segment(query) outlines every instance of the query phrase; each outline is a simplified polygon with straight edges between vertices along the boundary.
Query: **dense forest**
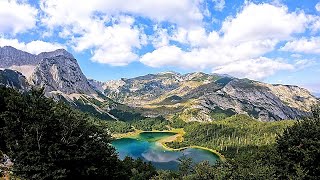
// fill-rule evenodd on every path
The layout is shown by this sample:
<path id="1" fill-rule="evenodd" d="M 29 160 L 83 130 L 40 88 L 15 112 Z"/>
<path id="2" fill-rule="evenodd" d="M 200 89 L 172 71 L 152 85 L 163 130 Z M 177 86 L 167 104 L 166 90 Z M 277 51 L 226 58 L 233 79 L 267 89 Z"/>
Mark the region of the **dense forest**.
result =
<path id="1" fill-rule="evenodd" d="M 12 160 L 14 165 L 10 169 L 11 177 L 19 177 L 19 179 L 106 179 L 148 179 L 156 174 L 154 167 L 140 160 L 134 160 L 128 157 L 122 161 L 118 159 L 116 151 L 110 144 L 111 140 L 111 136 L 101 124 L 97 124 L 94 119 L 62 103 L 55 102 L 51 99 L 44 97 L 43 90 L 34 90 L 22 94 L 16 90 L 0 87 L 0 143 L 1 157 L 4 153 Z M 2 167 L 0 172 L 8 177 L 7 167 Z"/>
<path id="2" fill-rule="evenodd" d="M 314 108 L 312 116 L 304 119 L 295 121 L 259 122 L 245 115 L 238 115 L 208 123 L 201 123 L 195 122 L 187 123 L 177 118 L 169 121 L 161 117 L 155 118 L 147 118 L 125 122 L 119 121 L 103 121 L 73 109 L 61 102 L 56 102 L 52 99 L 44 97 L 42 90 L 33 90 L 29 92 L 19 92 L 10 88 L 0 87 L 0 177 L 4 176 L 21 179 L 180 179 L 299 179 L 320 179 L 320 173 L 320 125 L 320 108 Z M 169 130 L 173 128 L 183 128 L 185 133 L 183 142 L 172 142 L 166 144 L 173 148 L 195 145 L 203 146 L 217 150 L 225 156 L 226 160 L 213 165 L 205 161 L 198 164 L 193 164 L 191 159 L 181 157 L 178 171 L 157 170 L 150 164 L 139 159 L 135 160 L 128 157 L 123 160 L 119 160 L 116 151 L 110 144 L 112 140 L 110 133 L 123 133 L 137 130 Z M 1 165 L 7 155 L 13 162 L 13 166 L 6 167 Z"/>

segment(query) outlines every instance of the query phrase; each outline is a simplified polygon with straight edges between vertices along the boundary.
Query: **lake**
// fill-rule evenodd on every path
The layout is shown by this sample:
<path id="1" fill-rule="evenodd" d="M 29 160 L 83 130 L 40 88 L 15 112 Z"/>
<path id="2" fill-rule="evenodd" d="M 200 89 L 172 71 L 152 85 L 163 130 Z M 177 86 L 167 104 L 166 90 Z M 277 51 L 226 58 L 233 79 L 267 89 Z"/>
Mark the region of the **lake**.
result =
<path id="1" fill-rule="evenodd" d="M 119 154 L 120 159 L 124 159 L 127 155 L 135 159 L 140 158 L 145 161 L 150 162 L 158 169 L 162 169 L 177 170 L 179 162 L 178 159 L 184 156 L 189 157 L 193 159 L 194 163 L 205 161 L 209 161 L 210 164 L 214 164 L 219 158 L 217 155 L 207 150 L 196 148 L 187 148 L 183 150 L 179 151 L 174 151 L 165 149 L 158 141 L 165 138 L 175 135 L 177 133 L 169 132 L 143 132 L 138 135 L 134 137 L 117 139 L 112 142 L 112 144 L 116 149 Z"/>

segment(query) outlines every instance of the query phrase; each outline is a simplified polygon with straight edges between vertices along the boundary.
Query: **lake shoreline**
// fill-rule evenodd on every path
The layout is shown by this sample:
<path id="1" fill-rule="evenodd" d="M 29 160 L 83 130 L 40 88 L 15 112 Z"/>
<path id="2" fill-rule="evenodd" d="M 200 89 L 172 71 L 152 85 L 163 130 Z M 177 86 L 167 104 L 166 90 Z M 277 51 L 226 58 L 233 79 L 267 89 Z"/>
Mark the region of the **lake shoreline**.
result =
<path id="1" fill-rule="evenodd" d="M 136 138 L 140 133 L 147 132 L 170 132 L 175 133 L 177 134 L 166 138 L 161 139 L 156 142 L 157 143 L 163 147 L 164 149 L 172 151 L 181 151 L 190 148 L 194 148 L 199 149 L 206 150 L 218 156 L 221 161 L 225 161 L 225 159 L 224 155 L 223 155 L 216 150 L 205 147 L 193 145 L 180 148 L 177 149 L 169 147 L 165 144 L 168 142 L 172 142 L 175 141 L 182 142 L 183 140 L 183 136 L 185 133 L 185 132 L 182 127 L 178 129 L 166 130 L 162 131 L 156 130 L 148 131 L 136 130 L 131 132 L 125 133 L 116 134 L 112 134 L 112 137 L 116 139 L 127 138 Z"/>

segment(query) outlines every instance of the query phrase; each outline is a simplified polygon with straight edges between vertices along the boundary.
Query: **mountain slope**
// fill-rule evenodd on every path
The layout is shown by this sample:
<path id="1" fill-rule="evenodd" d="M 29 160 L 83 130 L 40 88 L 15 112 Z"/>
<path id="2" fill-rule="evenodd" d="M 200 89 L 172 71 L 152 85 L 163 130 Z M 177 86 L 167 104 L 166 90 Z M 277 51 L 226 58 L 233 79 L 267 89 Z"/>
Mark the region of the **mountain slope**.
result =
<path id="1" fill-rule="evenodd" d="M 168 72 L 166 73 L 154 74 L 128 79 L 123 79 L 115 81 L 109 81 L 105 83 L 100 83 L 98 89 L 103 89 L 104 94 L 114 100 L 126 104 L 130 106 L 142 108 L 144 115 L 148 116 L 163 115 L 169 118 L 180 118 L 189 121 L 210 121 L 237 114 L 246 114 L 263 121 L 271 121 L 285 119 L 296 119 L 308 115 L 311 107 L 319 101 L 306 90 L 297 86 L 281 85 L 273 85 L 247 79 L 239 79 L 225 75 L 198 73 L 191 73 L 183 75 L 176 73 Z"/>
<path id="2" fill-rule="evenodd" d="M 0 71 L 1 84 L 19 89 L 27 89 L 31 87 L 43 87 L 47 96 L 62 100 L 84 111 L 104 119 L 123 120 L 142 118 L 141 114 L 150 117 L 162 115 L 169 119 L 178 118 L 188 121 L 210 121 L 227 117 L 236 114 L 247 114 L 262 121 L 271 121 L 285 119 L 294 119 L 308 115 L 311 107 L 319 101 L 305 89 L 296 86 L 282 85 L 273 85 L 247 79 L 239 79 L 226 75 L 198 73 L 181 74 L 173 72 L 167 72 L 156 74 L 150 74 L 134 78 L 109 81 L 105 83 L 93 80 L 88 80 L 82 72 L 75 58 L 67 50 L 60 49 L 50 52 L 45 52 L 34 55 L 7 46 L 0 49 L 0 69 L 13 69 Z"/>
<path id="3" fill-rule="evenodd" d="M 48 92 L 59 91 L 66 94 L 71 94 L 75 93 L 82 94 L 98 94 L 89 83 L 87 79 L 82 72 L 75 58 L 71 58 L 63 55 L 59 55 L 54 57 L 42 59 L 35 69 L 31 77 L 32 84 L 36 86 L 45 87 L 45 91 Z"/>
<path id="4" fill-rule="evenodd" d="M 122 115 L 126 113 L 133 114 L 134 117 L 142 117 L 135 115 L 135 109 L 133 109 L 113 101 L 105 96 L 94 88 L 86 77 L 82 72 L 80 67 L 72 54 L 63 49 L 59 49 L 51 52 L 44 52 L 37 55 L 30 54 L 16 49 L 12 47 L 7 46 L 0 49 L 0 66 L 2 70 L 0 72 L 0 84 L 22 90 L 29 90 L 31 87 L 44 88 L 45 96 L 52 97 L 57 100 L 61 100 L 83 111 L 105 120 L 118 120 L 123 118 Z M 110 113 L 111 111 L 118 116 L 116 116 Z"/>
<path id="5" fill-rule="evenodd" d="M 3 69 L 5 70 L 0 70 L 0 85 L 2 85 L 8 87 L 12 87 L 10 88 L 25 90 L 30 89 L 30 86 L 27 81 L 25 77 L 19 72 L 13 70 L 7 69 Z"/>

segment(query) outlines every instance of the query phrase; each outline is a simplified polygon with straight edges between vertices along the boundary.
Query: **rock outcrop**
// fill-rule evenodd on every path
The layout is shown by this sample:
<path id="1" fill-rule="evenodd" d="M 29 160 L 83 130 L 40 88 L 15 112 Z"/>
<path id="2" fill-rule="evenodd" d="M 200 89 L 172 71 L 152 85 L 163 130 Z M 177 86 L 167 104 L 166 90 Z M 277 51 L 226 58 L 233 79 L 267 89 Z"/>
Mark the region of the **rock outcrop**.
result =
<path id="1" fill-rule="evenodd" d="M 57 92 L 61 92 L 65 94 L 86 94 L 88 95 L 97 93 L 89 83 L 87 79 L 81 70 L 76 60 L 71 56 L 60 55 L 56 56 L 42 59 L 35 69 L 31 77 L 31 81 L 34 86 L 44 87 L 46 92 L 51 92 L 55 91 Z"/>
<path id="2" fill-rule="evenodd" d="M 9 87 L 20 90 L 26 90 L 30 89 L 30 86 L 27 81 L 25 77 L 20 72 L 8 69 L 3 69 L 5 70 L 0 70 L 0 85 L 7 86 L 5 87 Z"/>

